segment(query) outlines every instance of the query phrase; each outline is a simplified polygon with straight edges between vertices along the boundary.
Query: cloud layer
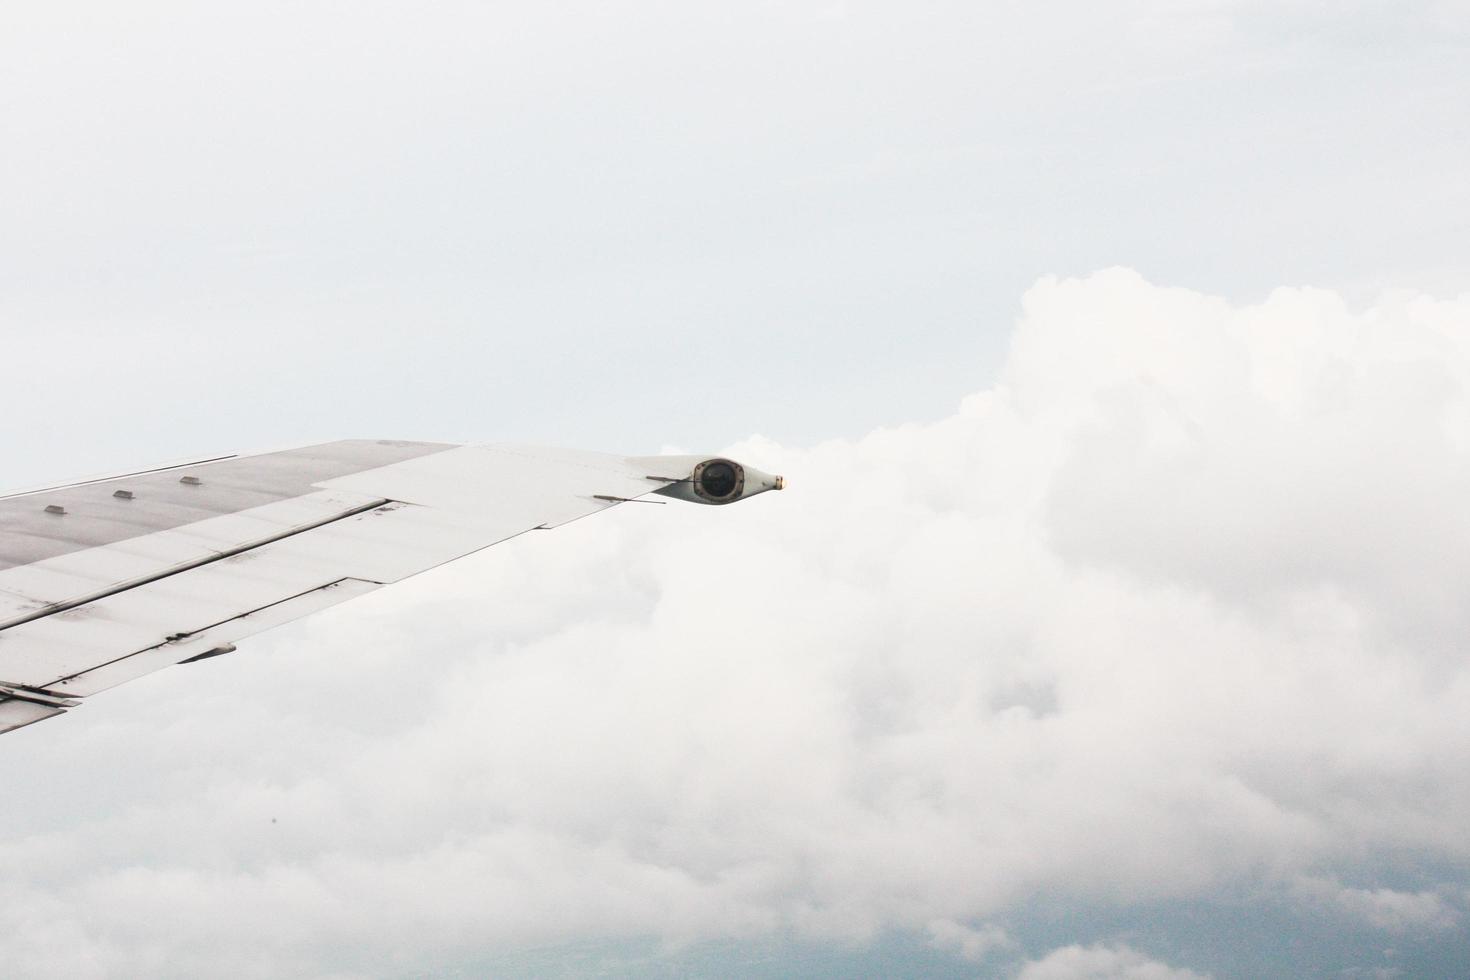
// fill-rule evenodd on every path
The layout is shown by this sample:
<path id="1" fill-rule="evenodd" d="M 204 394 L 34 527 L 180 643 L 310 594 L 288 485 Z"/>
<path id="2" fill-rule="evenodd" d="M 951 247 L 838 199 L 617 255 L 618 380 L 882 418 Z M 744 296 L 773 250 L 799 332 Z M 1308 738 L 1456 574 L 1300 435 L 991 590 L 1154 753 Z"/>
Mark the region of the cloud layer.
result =
<path id="1" fill-rule="evenodd" d="M 791 480 L 791 490 L 732 508 L 639 507 L 520 540 L 247 645 L 238 655 L 122 687 L 71 716 L 7 737 L 0 750 L 5 785 L 29 789 L 6 808 L 0 914 L 9 970 L 40 975 L 196 974 L 227 961 L 234 975 L 370 975 L 447 970 L 496 949 L 653 936 L 673 952 L 712 938 L 868 944 L 894 932 L 920 934 L 958 959 L 1033 976 L 1195 977 L 1122 944 L 1027 948 L 1012 937 L 1038 904 L 1113 909 L 1230 898 L 1415 944 L 1461 935 L 1470 840 L 1470 670 L 1464 662 L 1470 546 L 1470 303 L 1396 293 L 1359 312 L 1326 291 L 1288 289 L 1246 308 L 1114 269 L 1076 280 L 1042 280 L 1026 295 L 1003 378 L 947 418 L 800 449 L 751 438 L 730 452 Z"/>
<path id="2" fill-rule="evenodd" d="M 1087 947 L 1073 945 L 1055 950 L 1042 959 L 1026 963 L 1017 976 L 1017 980 L 1206 980 L 1194 971 L 1173 968 L 1165 964 L 1142 955 L 1126 946 L 1112 947 L 1095 946 Z"/>

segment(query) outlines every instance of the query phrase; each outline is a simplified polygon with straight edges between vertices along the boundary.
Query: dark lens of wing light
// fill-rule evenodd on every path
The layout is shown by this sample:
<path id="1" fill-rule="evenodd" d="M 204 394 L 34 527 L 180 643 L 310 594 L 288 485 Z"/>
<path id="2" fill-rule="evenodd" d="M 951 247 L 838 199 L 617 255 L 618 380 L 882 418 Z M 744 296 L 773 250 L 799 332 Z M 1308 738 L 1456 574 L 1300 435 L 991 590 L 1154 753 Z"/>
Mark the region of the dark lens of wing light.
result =
<path id="1" fill-rule="evenodd" d="M 724 462 L 713 462 L 706 466 L 700 476 L 700 485 L 702 490 L 711 497 L 719 499 L 730 495 L 735 489 L 737 481 L 737 475 L 733 466 Z"/>

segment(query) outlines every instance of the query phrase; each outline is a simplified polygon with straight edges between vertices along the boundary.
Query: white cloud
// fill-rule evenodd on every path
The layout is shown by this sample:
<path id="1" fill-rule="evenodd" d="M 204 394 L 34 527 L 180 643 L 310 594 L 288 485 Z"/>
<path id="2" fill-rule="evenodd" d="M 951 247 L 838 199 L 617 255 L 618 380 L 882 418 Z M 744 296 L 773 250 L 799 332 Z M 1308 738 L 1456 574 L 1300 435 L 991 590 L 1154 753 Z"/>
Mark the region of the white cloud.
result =
<path id="1" fill-rule="evenodd" d="M 1467 622 L 1457 587 L 1470 576 L 1470 303 L 1396 294 L 1360 313 L 1323 291 L 1283 290 L 1248 308 L 1112 270 L 1081 280 L 1043 280 L 1027 295 L 1004 379 L 945 419 L 799 449 L 752 438 L 733 454 L 791 477 L 791 490 L 732 508 L 635 507 L 515 542 L 243 647 L 239 654 L 118 688 L 71 716 L 5 737 L 0 779 L 30 791 L 7 809 L 0 915 L 10 971 L 75 975 L 192 974 L 227 961 L 238 976 L 436 970 L 487 949 L 649 934 L 674 945 L 717 936 L 866 940 L 888 930 L 919 930 L 964 956 L 998 947 L 1003 934 L 957 924 L 992 919 L 1031 898 L 1110 905 L 1193 898 L 1333 873 L 1412 852 L 1446 868 L 1470 855 L 1470 671 L 1455 650 Z M 1026 969 L 1165 969 L 1123 949 L 1062 949 Z M 1423 919 L 1424 900 L 1369 886 L 1357 899 L 1369 921 Z"/>
<path id="2" fill-rule="evenodd" d="M 1346 887 L 1333 880 L 1309 877 L 1297 882 L 1297 894 L 1309 903 L 1332 910 L 1389 933 L 1437 932 L 1455 928 L 1459 918 L 1457 911 L 1440 893 L 1427 890 L 1408 892 L 1386 888 L 1367 889 Z"/>
<path id="3" fill-rule="evenodd" d="M 1014 942 L 1003 928 L 993 924 L 985 924 L 976 928 L 948 919 L 936 919 L 927 925 L 931 945 L 936 948 L 951 951 L 965 961 L 976 963 L 983 961 L 994 952 L 1014 946 Z"/>
<path id="4" fill-rule="evenodd" d="M 1190 970 L 1175 968 L 1149 958 L 1125 945 L 1084 947 L 1073 945 L 1052 951 L 1041 959 L 1025 963 L 1016 980 L 1205 980 L 1205 976 Z"/>

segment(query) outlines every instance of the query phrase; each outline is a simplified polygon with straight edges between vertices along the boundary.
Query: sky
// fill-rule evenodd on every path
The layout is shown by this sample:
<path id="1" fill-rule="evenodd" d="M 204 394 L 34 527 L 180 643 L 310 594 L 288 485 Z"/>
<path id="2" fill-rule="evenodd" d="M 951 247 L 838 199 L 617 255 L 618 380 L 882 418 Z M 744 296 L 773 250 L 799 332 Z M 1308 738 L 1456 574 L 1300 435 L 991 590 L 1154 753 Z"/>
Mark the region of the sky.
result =
<path id="1" fill-rule="evenodd" d="M 630 508 L 509 544 L 243 644 L 238 654 L 151 676 L 0 741 L 0 937 L 17 976 L 933 976 L 1021 978 L 1434 977 L 1470 975 L 1470 674 L 1467 666 L 1470 430 L 1470 7 L 1463 3 L 903 4 L 64 4 L 8 6 L 0 36 L 0 319 L 5 486 L 23 486 L 193 456 L 350 437 L 535 442 L 620 452 L 725 452 L 789 479 L 791 489 L 730 508 Z"/>

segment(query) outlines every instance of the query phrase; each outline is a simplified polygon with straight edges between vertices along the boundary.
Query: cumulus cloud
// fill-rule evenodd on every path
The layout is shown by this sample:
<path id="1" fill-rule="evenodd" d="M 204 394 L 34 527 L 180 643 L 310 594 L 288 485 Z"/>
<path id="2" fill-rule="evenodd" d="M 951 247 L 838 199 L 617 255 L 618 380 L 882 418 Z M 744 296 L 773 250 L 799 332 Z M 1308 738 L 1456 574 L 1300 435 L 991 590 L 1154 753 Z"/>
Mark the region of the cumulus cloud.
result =
<path id="1" fill-rule="evenodd" d="M 1204 975 L 1185 969 L 1177 969 L 1143 955 L 1125 945 L 1084 947 L 1073 945 L 1052 951 L 1043 958 L 1025 963 L 1016 980 L 1207 980 Z"/>
<path id="2" fill-rule="evenodd" d="M 1112 269 L 1080 280 L 1042 280 L 1026 295 L 1003 378 L 946 418 L 803 448 L 752 438 L 729 452 L 791 478 L 792 489 L 732 508 L 636 507 L 517 541 L 243 646 L 239 654 L 118 688 L 70 716 L 5 737 L 0 759 L 5 785 L 33 788 L 4 814 L 9 849 L 0 877 L 0 923 L 11 971 L 89 976 L 199 972 L 224 960 L 241 976 L 442 971 L 486 950 L 578 940 L 653 937 L 674 949 L 705 939 L 783 936 L 856 943 L 907 930 L 966 957 L 997 955 L 1008 934 L 986 923 L 1036 900 L 1115 907 L 1246 892 L 1290 899 L 1302 877 L 1344 878 L 1369 922 L 1435 917 L 1422 897 L 1380 891 L 1372 872 L 1414 859 L 1452 885 L 1470 850 L 1470 670 L 1463 662 L 1470 538 L 1470 302 L 1396 293 L 1359 312 L 1331 293 L 1292 288 L 1245 308 Z M 1120 946 L 1071 946 L 1027 964 L 1023 976 L 1190 977 Z"/>

